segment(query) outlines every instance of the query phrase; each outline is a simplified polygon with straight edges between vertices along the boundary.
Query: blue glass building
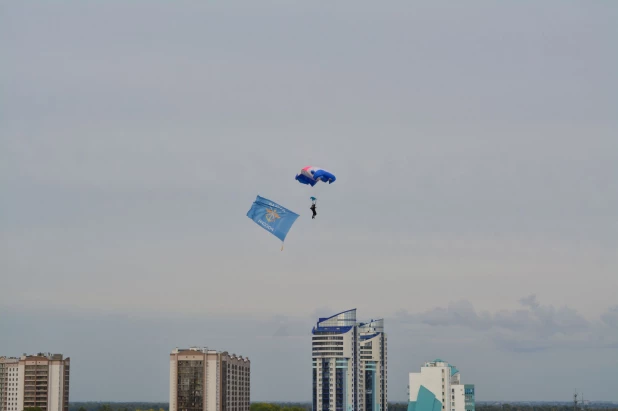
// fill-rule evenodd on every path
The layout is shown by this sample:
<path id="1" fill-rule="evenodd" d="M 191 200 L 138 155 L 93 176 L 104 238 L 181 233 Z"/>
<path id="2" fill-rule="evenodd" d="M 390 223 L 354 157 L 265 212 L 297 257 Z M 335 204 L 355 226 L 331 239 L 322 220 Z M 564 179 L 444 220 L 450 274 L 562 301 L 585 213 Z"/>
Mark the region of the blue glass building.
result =
<path id="1" fill-rule="evenodd" d="M 320 318 L 312 332 L 313 411 L 387 411 L 387 343 L 382 320 L 372 320 L 366 323 L 357 322 L 355 309 L 336 314 L 330 317 Z"/>

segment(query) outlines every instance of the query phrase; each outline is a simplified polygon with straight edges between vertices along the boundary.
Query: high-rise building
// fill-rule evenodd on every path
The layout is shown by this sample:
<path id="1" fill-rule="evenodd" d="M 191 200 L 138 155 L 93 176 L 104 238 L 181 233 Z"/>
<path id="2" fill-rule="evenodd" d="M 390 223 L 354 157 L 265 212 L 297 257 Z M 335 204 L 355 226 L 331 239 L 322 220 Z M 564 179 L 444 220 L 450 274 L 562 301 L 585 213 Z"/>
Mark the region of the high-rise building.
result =
<path id="1" fill-rule="evenodd" d="M 383 320 L 372 320 L 366 323 L 356 321 L 356 308 L 328 317 L 319 319 L 312 332 L 313 411 L 387 411 L 387 342 Z"/>
<path id="2" fill-rule="evenodd" d="M 426 362 L 421 368 L 421 373 L 409 373 L 409 400 L 408 411 L 475 411 L 475 389 L 473 384 L 462 384 L 459 371 L 455 366 L 440 359 L 437 359 L 431 362 Z"/>
<path id="3" fill-rule="evenodd" d="M 169 411 L 250 411 L 250 362 L 248 358 L 204 348 L 191 347 L 187 349 L 174 349 L 170 356 L 170 396 Z"/>
<path id="4" fill-rule="evenodd" d="M 384 319 L 372 320 L 367 323 L 359 323 L 360 355 L 361 373 L 364 373 L 365 411 L 387 411 L 387 346 L 386 335 L 384 332 Z"/>
<path id="5" fill-rule="evenodd" d="M 40 353 L 36 355 L 25 355 L 19 358 L 10 358 L 4 357 L 0 358 L 0 411 L 21 411 L 25 408 L 38 407 L 45 411 L 68 411 L 69 399 L 70 358 L 63 359 L 62 354 L 44 354 Z"/>
<path id="6" fill-rule="evenodd" d="M 9 410 L 9 407 L 17 406 L 18 371 L 19 358 L 14 358 L 0 357 L 0 411 L 5 411 Z"/>

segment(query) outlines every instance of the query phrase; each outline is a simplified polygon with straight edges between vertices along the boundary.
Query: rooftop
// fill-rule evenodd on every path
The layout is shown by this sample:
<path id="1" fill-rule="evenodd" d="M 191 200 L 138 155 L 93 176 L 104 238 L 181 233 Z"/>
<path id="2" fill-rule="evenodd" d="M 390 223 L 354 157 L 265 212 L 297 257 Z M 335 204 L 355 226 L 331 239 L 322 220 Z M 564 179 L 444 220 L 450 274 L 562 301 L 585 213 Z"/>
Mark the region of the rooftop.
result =
<path id="1" fill-rule="evenodd" d="M 435 366 L 441 367 L 441 366 L 445 367 L 449 367 L 451 371 L 451 376 L 455 375 L 455 374 L 459 373 L 459 371 L 456 367 L 455 365 L 450 364 L 447 362 L 443 360 L 438 358 L 433 361 L 430 362 L 426 362 L 424 366 L 427 367 L 437 367 Z"/>
<path id="2" fill-rule="evenodd" d="M 180 348 L 176 347 L 176 348 L 172 350 L 171 354 L 175 354 L 184 353 L 194 352 L 202 354 L 220 354 L 227 355 L 231 359 L 235 359 L 245 361 L 249 361 L 249 358 L 238 355 L 234 353 L 230 354 L 226 351 L 218 351 L 213 349 L 209 349 L 206 347 L 198 347 Z"/>

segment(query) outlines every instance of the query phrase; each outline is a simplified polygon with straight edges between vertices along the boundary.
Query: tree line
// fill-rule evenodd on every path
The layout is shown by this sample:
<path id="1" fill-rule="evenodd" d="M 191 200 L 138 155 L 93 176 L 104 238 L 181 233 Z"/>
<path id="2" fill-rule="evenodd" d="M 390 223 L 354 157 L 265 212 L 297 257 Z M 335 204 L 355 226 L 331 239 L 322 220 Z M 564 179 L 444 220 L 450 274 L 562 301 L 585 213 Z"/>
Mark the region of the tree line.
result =
<path id="1" fill-rule="evenodd" d="M 129 402 L 75 402 L 69 404 L 69 411 L 169 411 L 169 403 Z M 475 406 L 475 411 L 574 411 L 573 404 L 564 403 L 532 405 L 526 404 L 510 404 L 506 403 L 500 404 L 482 404 L 477 403 Z M 250 411 L 312 411 L 312 403 L 283 403 L 261 402 L 253 402 L 250 407 Z M 575 411 L 618 411 L 616 404 L 606 403 L 594 403 L 587 404 L 585 408 L 579 408 Z M 408 403 L 389 403 L 389 411 L 407 411 Z M 39 408 L 27 408 L 23 411 L 43 411 Z"/>
<path id="2" fill-rule="evenodd" d="M 497 404 L 493 404 L 475 403 L 475 411 L 574 411 L 574 404 L 564 403 L 536 404 L 520 404 L 516 403 L 512 404 L 507 403 Z M 594 403 L 592 404 L 588 404 L 583 408 L 579 407 L 576 411 L 595 411 L 599 410 L 608 411 L 618 411 L 616 404 L 606 403 Z M 389 403 L 389 411 L 407 411 L 408 403 Z"/>
<path id="3" fill-rule="evenodd" d="M 69 404 L 69 411 L 169 411 L 169 403 L 132 402 L 74 402 Z M 26 411 L 37 411 L 35 410 L 23 410 Z"/>

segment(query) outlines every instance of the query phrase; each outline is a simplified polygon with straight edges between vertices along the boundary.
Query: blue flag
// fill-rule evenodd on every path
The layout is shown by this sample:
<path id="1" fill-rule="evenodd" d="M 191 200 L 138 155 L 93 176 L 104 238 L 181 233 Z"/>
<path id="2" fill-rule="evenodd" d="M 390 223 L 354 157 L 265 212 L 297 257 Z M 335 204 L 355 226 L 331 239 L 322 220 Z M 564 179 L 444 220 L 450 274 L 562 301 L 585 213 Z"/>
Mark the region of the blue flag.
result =
<path id="1" fill-rule="evenodd" d="M 283 242 L 287 234 L 299 215 L 269 200 L 258 195 L 250 210 L 248 211 L 247 216 L 257 224 L 277 237 Z"/>

